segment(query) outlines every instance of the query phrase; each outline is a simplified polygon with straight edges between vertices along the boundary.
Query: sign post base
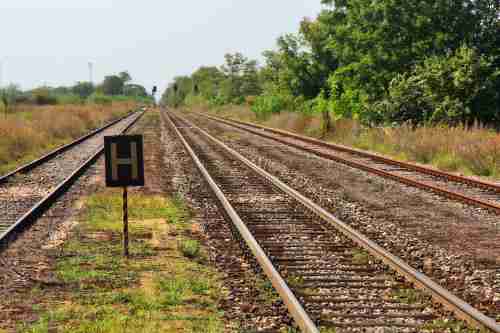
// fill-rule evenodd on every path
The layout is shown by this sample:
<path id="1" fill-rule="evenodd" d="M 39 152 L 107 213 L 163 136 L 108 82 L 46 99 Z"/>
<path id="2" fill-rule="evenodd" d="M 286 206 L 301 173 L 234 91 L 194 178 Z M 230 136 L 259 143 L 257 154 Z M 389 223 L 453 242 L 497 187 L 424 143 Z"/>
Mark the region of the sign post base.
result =
<path id="1" fill-rule="evenodd" d="M 128 199 L 127 186 L 123 187 L 123 254 L 125 257 L 129 257 L 129 240 L 128 219 Z"/>

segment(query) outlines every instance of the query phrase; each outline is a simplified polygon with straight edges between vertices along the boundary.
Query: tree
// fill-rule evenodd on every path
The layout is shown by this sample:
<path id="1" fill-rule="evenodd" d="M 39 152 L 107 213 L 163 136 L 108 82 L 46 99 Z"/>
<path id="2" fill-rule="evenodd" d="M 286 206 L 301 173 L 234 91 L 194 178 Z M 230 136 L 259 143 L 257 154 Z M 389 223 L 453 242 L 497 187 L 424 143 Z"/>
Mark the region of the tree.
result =
<path id="1" fill-rule="evenodd" d="M 109 75 L 111 76 L 106 76 L 103 82 L 101 87 L 102 91 L 105 95 L 119 95 L 123 94 L 124 82 L 120 76 L 114 75 Z"/>
<path id="2" fill-rule="evenodd" d="M 132 78 L 128 71 L 123 71 L 119 73 L 118 76 L 122 81 L 125 85 L 128 81 L 129 83 L 132 79 Z"/>
<path id="3" fill-rule="evenodd" d="M 225 79 L 224 73 L 215 66 L 209 67 L 202 66 L 192 74 L 191 78 L 192 78 L 194 85 L 198 86 L 199 92 L 204 99 L 208 100 L 213 99 L 218 93 L 219 88 L 221 84 Z"/>
<path id="4" fill-rule="evenodd" d="M 87 98 L 94 93 L 95 89 L 94 85 L 90 82 L 77 82 L 77 84 L 72 87 L 71 90 L 73 93 L 79 96 L 83 99 Z"/>
<path id="5" fill-rule="evenodd" d="M 408 71 L 429 56 L 441 56 L 454 51 L 464 44 L 479 48 L 490 40 L 498 15 L 499 2 L 495 0 L 468 0 L 460 1 L 438 0 L 417 0 L 413 1 L 385 0 L 376 1 L 368 0 L 322 0 L 323 4 L 331 5 L 330 9 L 322 12 L 316 20 L 330 27 L 328 48 L 335 51 L 342 65 L 335 80 L 343 85 L 360 87 L 376 99 L 386 93 L 389 83 L 397 74 Z"/>
<path id="6" fill-rule="evenodd" d="M 147 97 L 149 95 L 148 94 L 146 90 L 142 85 L 136 84 L 128 84 L 124 86 L 123 93 L 126 96 Z"/>

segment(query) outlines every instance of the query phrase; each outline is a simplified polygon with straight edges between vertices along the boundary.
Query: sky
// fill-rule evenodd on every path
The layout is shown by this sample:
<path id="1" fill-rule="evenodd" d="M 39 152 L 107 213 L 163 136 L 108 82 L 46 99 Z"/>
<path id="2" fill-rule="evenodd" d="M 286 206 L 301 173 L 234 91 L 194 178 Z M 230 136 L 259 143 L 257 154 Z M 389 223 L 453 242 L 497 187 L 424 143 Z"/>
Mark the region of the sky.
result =
<path id="1" fill-rule="evenodd" d="M 250 58 L 262 60 L 262 51 L 275 48 L 275 41 L 280 35 L 297 31 L 301 20 L 305 17 L 314 18 L 321 9 L 320 0 L 186 0 L 180 1 L 160 0 L 0 0 L 0 85 L 15 83 L 27 90 L 41 85 L 57 86 L 62 85 L 70 86 L 76 82 L 89 80 L 88 62 L 93 62 L 93 82 L 99 82 L 107 75 L 128 70 L 135 82 L 144 85 L 149 91 L 155 84 L 162 91 L 175 76 L 188 75 L 202 65 L 222 65 L 224 53 L 241 52 Z"/>

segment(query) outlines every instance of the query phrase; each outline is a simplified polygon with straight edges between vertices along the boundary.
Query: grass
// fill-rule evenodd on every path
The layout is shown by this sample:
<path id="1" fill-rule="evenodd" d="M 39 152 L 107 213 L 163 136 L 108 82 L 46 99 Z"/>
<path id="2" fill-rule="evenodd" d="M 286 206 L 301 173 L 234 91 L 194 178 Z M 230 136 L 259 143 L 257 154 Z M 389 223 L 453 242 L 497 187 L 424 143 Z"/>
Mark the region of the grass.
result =
<path id="1" fill-rule="evenodd" d="M 117 103 L 108 106 L 96 105 L 65 105 L 45 106 L 19 105 L 8 114 L 0 114 L 0 174 L 6 173 L 50 151 L 79 137 L 93 129 L 101 126 L 105 123 L 122 115 L 135 107 L 130 103 Z"/>
<path id="2" fill-rule="evenodd" d="M 130 194 L 130 217 L 131 259 L 121 257 L 121 239 L 117 237 L 103 237 L 116 234 L 121 227 L 121 215 L 120 195 L 112 191 L 92 195 L 86 200 L 83 217 L 72 238 L 64 246 L 64 250 L 57 262 L 56 275 L 63 284 L 53 295 L 49 289 L 34 288 L 33 292 L 46 302 L 33 308 L 41 318 L 32 325 L 21 325 L 18 331 L 27 333 L 56 332 L 97 332 L 102 333 L 135 332 L 204 332 L 214 333 L 224 331 L 223 317 L 217 306 L 223 290 L 217 274 L 212 268 L 184 256 L 180 244 L 186 244 L 197 249 L 197 256 L 201 256 L 204 250 L 198 242 L 188 239 L 184 232 L 190 228 L 189 215 L 183 203 L 179 200 L 150 195 Z"/>
<path id="3" fill-rule="evenodd" d="M 142 220 L 160 218 L 166 218 L 168 223 L 177 224 L 182 224 L 188 217 L 187 209 L 178 201 L 157 196 L 145 196 L 131 195 L 128 199 L 129 213 L 129 220 Z M 106 192 L 91 196 L 88 200 L 88 204 L 91 209 L 86 209 L 86 219 L 93 228 L 114 231 L 121 231 L 122 227 L 117 221 L 122 220 L 122 197 L 118 195 L 110 195 Z M 132 222 L 131 228 L 138 228 Z"/>
<path id="4" fill-rule="evenodd" d="M 500 179 L 500 134 L 479 125 L 468 128 L 460 127 L 434 126 L 424 126 L 416 128 L 409 126 L 371 128 L 363 127 L 357 120 L 341 119 L 333 122 L 332 129 L 324 138 L 321 131 L 321 115 L 307 115 L 294 112 L 283 112 L 279 114 L 274 114 L 264 120 L 257 119 L 255 115 L 248 107 L 240 106 L 225 106 L 213 111 L 219 116 L 258 123 L 267 126 L 286 130 L 311 137 L 322 138 L 328 141 L 384 154 L 400 160 L 428 164 L 442 170 L 470 175 L 488 177 L 496 180 Z M 202 108 L 195 108 L 194 111 L 208 111 Z"/>

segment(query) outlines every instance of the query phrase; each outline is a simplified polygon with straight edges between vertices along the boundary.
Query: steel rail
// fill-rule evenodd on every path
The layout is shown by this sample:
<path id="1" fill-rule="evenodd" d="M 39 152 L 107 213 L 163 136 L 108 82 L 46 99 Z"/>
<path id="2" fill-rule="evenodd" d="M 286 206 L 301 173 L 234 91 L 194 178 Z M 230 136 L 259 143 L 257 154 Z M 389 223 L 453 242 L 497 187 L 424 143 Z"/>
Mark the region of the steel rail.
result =
<path id="1" fill-rule="evenodd" d="M 103 152 L 104 148 L 102 145 L 93 155 L 86 160 L 83 164 L 64 180 L 50 193 L 42 199 L 12 225 L 0 235 L 0 254 L 23 232 L 36 222 L 37 219 L 63 194 L 73 185 L 76 181 L 92 164 L 96 162 Z M 129 129 L 143 116 L 144 112 L 137 114 L 134 112 L 119 120 L 114 123 L 124 120 L 128 117 L 137 117 L 124 129 L 120 133 L 124 133 Z"/>
<path id="2" fill-rule="evenodd" d="M 4 175 L 0 176 L 0 184 L 4 183 L 10 178 L 17 174 L 22 173 L 26 173 L 32 170 L 42 164 L 62 153 L 86 140 L 121 121 L 130 116 L 136 112 L 129 112 L 129 113 L 119 118 L 108 123 L 102 127 L 96 129 L 84 135 L 79 138 L 52 151 L 37 159 L 19 167 L 16 169 Z"/>
<path id="3" fill-rule="evenodd" d="M 250 231 L 234 209 L 190 146 L 173 122 L 168 114 L 164 113 L 167 121 L 178 137 L 198 169 L 209 186 L 222 207 L 225 211 L 249 248 L 274 287 L 281 297 L 295 321 L 304 333 L 319 333 L 319 330 L 307 314 L 298 300 L 273 265 L 269 258 L 253 236 Z"/>
<path id="4" fill-rule="evenodd" d="M 269 132 L 340 151 L 358 155 L 362 157 L 370 158 L 384 163 L 393 165 L 434 176 L 443 178 L 477 187 L 494 191 L 500 193 L 500 186 L 496 184 L 455 175 L 410 163 L 398 161 L 390 159 L 356 149 L 329 143 L 284 131 L 253 124 L 195 113 L 212 120 L 223 123 L 263 137 L 268 138 L 287 145 L 316 155 L 331 160 L 387 178 L 403 183 L 407 185 L 440 194 L 455 200 L 482 207 L 500 215 L 500 204 L 472 197 L 440 187 L 421 182 L 401 175 L 397 175 L 387 171 L 366 165 L 362 163 L 344 158 L 328 153 L 313 150 L 298 144 L 281 139 L 263 132 Z M 252 127 L 259 130 L 254 130 L 246 127 Z"/>
<path id="5" fill-rule="evenodd" d="M 201 133 L 208 139 L 216 144 L 236 159 L 248 166 L 252 170 L 266 179 L 284 192 L 310 209 L 311 211 L 334 227 L 374 256 L 380 259 L 390 267 L 404 276 L 408 280 L 413 282 L 417 287 L 429 292 L 433 299 L 455 314 L 459 318 L 478 328 L 492 330 L 490 331 L 500 333 L 500 326 L 496 321 L 482 313 L 435 282 L 424 274 L 416 270 L 398 257 L 387 251 L 368 238 L 334 216 L 329 212 L 278 179 L 249 160 L 239 153 L 212 136 L 205 131 L 184 119 L 182 120 Z"/>

